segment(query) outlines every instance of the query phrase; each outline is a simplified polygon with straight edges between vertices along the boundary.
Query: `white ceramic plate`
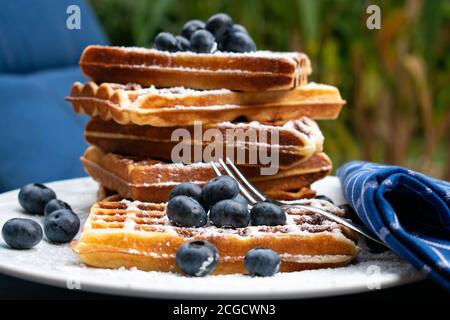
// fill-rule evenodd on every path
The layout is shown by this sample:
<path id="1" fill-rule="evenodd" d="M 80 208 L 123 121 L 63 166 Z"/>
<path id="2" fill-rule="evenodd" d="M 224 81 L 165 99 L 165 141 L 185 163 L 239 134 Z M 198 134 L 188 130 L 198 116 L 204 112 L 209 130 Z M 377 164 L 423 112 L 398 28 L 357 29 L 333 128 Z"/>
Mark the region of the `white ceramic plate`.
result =
<path id="1" fill-rule="evenodd" d="M 68 245 L 54 245 L 44 241 L 31 250 L 11 250 L 1 239 L 0 248 L 0 272 L 23 279 L 70 289 L 120 295 L 161 298 L 238 299 L 242 298 L 255 299 L 301 298 L 337 295 L 369 291 L 378 288 L 385 288 L 422 280 L 422 275 L 417 272 L 407 263 L 402 261 L 390 252 L 374 255 L 363 250 L 356 262 L 344 268 L 315 270 L 290 273 L 281 273 L 269 278 L 254 278 L 242 275 L 209 276 L 202 278 L 191 278 L 175 274 L 121 269 L 117 270 L 97 269 L 82 265 Z M 89 209 L 96 199 L 97 185 L 89 178 L 82 178 L 51 183 L 47 185 L 56 191 L 58 197 L 69 203 L 84 221 L 88 215 Z M 17 190 L 0 195 L 0 227 L 12 217 L 31 217 L 23 213 L 17 201 Z M 337 204 L 344 202 L 338 179 L 334 177 L 328 177 L 312 186 L 321 194 L 329 195 Z M 43 217 L 32 217 L 41 223 Z"/>

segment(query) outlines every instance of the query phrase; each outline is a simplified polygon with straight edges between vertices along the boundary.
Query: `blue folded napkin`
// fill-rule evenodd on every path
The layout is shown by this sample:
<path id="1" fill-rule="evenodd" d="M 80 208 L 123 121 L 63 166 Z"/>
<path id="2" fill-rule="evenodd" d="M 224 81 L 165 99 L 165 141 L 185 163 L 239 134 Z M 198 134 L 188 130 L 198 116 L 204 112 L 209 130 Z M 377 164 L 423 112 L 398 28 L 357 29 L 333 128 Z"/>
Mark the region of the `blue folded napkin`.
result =
<path id="1" fill-rule="evenodd" d="M 402 167 L 385 165 L 359 161 L 353 161 L 345 164 L 336 171 L 343 187 L 345 197 L 349 204 L 353 207 L 364 224 L 391 248 L 398 255 L 408 261 L 419 270 L 450 291 L 450 182 L 434 179 L 419 173 Z"/>

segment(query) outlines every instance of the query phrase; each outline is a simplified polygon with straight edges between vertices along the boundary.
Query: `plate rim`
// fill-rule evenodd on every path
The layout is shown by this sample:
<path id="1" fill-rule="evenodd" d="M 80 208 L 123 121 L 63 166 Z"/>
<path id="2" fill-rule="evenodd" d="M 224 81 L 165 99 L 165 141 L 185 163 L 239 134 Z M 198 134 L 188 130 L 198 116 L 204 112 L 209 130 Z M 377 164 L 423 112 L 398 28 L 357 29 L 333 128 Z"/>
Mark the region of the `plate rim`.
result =
<path id="1" fill-rule="evenodd" d="M 252 300 L 259 299 L 265 300 L 270 299 L 272 300 L 329 297 L 383 290 L 424 280 L 424 276 L 418 273 L 411 276 L 398 279 L 398 277 L 391 279 L 382 281 L 382 289 L 370 289 L 364 284 L 352 284 L 347 286 L 343 285 L 337 288 L 330 289 L 319 288 L 316 290 L 301 291 L 301 286 L 298 291 L 294 290 L 283 292 L 276 292 L 270 293 L 253 291 L 232 293 L 228 292 L 213 291 L 204 289 L 193 291 L 189 291 L 189 289 L 183 289 L 176 291 L 159 287 L 154 288 L 150 287 L 143 288 L 138 286 L 130 290 L 126 284 L 120 284 L 116 282 L 106 283 L 105 281 L 90 279 L 84 284 L 81 289 L 69 289 L 67 286 L 68 279 L 63 276 L 59 273 L 54 275 L 43 275 L 44 271 L 30 272 L 27 268 L 19 267 L 13 264 L 3 263 L 0 266 L 0 273 L 13 277 L 41 284 L 53 286 L 72 291 L 82 291 L 113 295 L 117 295 L 130 297 L 176 299 L 188 300 L 191 299 L 208 300 L 221 299 L 229 300 L 236 299 L 248 299 Z"/>

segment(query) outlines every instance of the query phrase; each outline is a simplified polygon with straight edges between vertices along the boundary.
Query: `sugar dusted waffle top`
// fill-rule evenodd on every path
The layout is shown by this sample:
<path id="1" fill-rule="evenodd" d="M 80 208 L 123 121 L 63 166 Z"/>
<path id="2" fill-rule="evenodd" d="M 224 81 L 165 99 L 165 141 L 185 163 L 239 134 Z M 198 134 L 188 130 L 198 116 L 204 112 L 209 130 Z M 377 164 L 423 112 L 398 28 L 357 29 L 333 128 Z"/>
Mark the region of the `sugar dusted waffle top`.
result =
<path id="1" fill-rule="evenodd" d="M 105 120 L 113 120 L 120 124 L 129 124 L 161 126 L 176 126 L 191 125 L 196 121 L 201 121 L 205 124 L 227 121 L 232 121 L 240 117 L 244 117 L 250 121 L 270 122 L 295 120 L 304 116 L 314 119 L 336 119 L 345 102 L 341 97 L 338 89 L 332 86 L 312 83 L 286 91 L 270 91 L 254 93 L 250 92 L 234 92 L 226 89 L 216 90 L 195 90 L 182 88 L 158 89 L 153 87 L 143 88 L 139 85 L 130 84 L 126 85 L 110 83 L 103 83 L 99 85 L 93 82 L 82 84 L 77 82 L 73 85 L 70 95 L 67 99 L 71 101 L 77 113 L 85 113 L 93 117 L 98 116 Z"/>
<path id="2" fill-rule="evenodd" d="M 309 211 L 300 209 L 287 209 L 287 224 L 283 226 L 250 226 L 236 229 L 218 228 L 211 226 L 200 228 L 178 227 L 171 225 L 165 213 L 165 203 L 146 203 L 124 200 L 117 196 L 113 197 L 97 203 L 92 207 L 79 241 L 72 244 L 73 249 L 87 265 L 106 268 L 134 267 L 147 271 L 179 271 L 175 263 L 175 252 L 184 242 L 201 239 L 210 241 L 220 252 L 220 260 L 215 273 L 228 274 L 245 272 L 243 260 L 248 250 L 257 247 L 267 247 L 279 253 L 282 262 L 281 271 L 287 272 L 328 267 L 337 267 L 347 265 L 358 254 L 358 248 L 355 244 L 356 235 L 346 228 Z M 305 204 L 309 203 L 339 215 L 343 212 L 326 201 L 314 200 L 304 200 Z"/>
<path id="3" fill-rule="evenodd" d="M 258 152 L 261 148 L 269 148 L 271 152 L 276 152 L 279 156 L 279 167 L 288 168 L 311 156 L 315 153 L 322 151 L 324 138 L 316 123 L 312 120 L 305 117 L 298 120 L 292 120 L 280 126 L 256 122 L 244 123 L 238 123 L 224 122 L 216 124 L 205 125 L 201 129 L 203 133 L 210 129 L 216 129 L 221 135 L 225 149 L 233 146 L 235 151 L 233 161 L 236 162 L 236 154 L 244 154 L 246 159 L 250 159 L 250 151 Z M 85 136 L 88 143 L 98 147 L 106 152 L 110 152 L 126 156 L 133 156 L 143 158 L 153 158 L 168 161 L 172 161 L 172 150 L 180 142 L 172 140 L 172 135 L 174 131 L 179 129 L 180 127 L 169 127 L 141 126 L 133 124 L 121 125 L 111 120 L 106 122 L 97 116 L 89 122 L 85 130 Z M 190 140 L 183 140 L 183 144 L 192 149 L 191 155 L 194 155 L 194 145 L 200 145 L 204 151 L 210 141 L 201 140 L 204 136 L 197 140 L 193 126 L 182 127 L 190 133 Z M 244 132 L 241 136 L 235 132 Z M 192 156 L 189 162 L 195 161 Z M 253 136 L 253 140 L 247 138 Z"/>
<path id="4" fill-rule="evenodd" d="M 84 74 L 95 81 L 99 82 L 138 83 L 145 86 L 154 85 L 158 87 L 172 87 L 181 86 L 189 88 L 206 89 L 226 88 L 231 90 L 248 91 L 287 90 L 306 83 L 307 77 L 311 72 L 311 62 L 305 54 L 296 52 L 283 53 L 263 51 L 244 53 L 229 53 L 219 52 L 204 54 L 189 52 L 172 52 L 141 48 L 129 47 L 95 46 L 88 46 L 84 51 L 80 60 L 80 67 Z"/>

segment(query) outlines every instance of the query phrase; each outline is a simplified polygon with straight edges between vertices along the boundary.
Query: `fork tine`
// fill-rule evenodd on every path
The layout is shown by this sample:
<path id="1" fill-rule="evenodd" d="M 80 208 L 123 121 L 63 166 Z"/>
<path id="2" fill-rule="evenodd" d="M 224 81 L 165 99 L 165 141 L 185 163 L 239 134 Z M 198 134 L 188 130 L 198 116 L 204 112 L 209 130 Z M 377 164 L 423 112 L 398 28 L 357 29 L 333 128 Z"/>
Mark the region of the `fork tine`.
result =
<path id="1" fill-rule="evenodd" d="M 252 192 L 260 201 L 266 201 L 266 197 L 259 192 L 243 175 L 239 170 L 227 156 L 226 160 L 236 174 L 239 178 L 244 184 L 246 188 Z"/>
<path id="2" fill-rule="evenodd" d="M 222 159 L 218 159 L 219 163 L 224 169 L 227 174 L 231 177 L 237 181 L 238 185 L 240 190 L 244 196 L 250 203 L 250 204 L 254 204 L 258 202 L 255 199 L 248 191 L 239 181 L 234 175 L 233 173 L 228 167 Z"/>
<path id="3" fill-rule="evenodd" d="M 222 174 L 216 165 L 214 161 L 210 161 L 210 163 L 217 176 L 222 176 Z"/>

